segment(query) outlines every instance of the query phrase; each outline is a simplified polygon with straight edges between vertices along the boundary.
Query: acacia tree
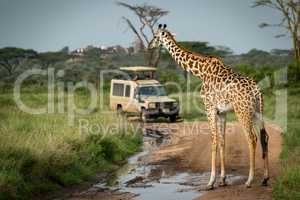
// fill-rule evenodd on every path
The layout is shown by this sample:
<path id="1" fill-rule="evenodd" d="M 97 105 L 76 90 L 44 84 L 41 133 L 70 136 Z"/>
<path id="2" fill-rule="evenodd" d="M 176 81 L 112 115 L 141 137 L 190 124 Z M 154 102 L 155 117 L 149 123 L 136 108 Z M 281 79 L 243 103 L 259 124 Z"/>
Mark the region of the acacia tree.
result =
<path id="1" fill-rule="evenodd" d="M 30 58 L 36 57 L 37 53 L 34 51 L 30 49 L 29 50 L 25 49 L 18 48 L 12 47 L 8 47 L 0 49 L 0 67 L 1 67 L 5 70 L 6 70 L 8 76 L 12 76 L 15 72 L 19 68 L 24 65 L 25 62 Z"/>
<path id="2" fill-rule="evenodd" d="M 300 0 L 256 0 L 253 5 L 253 7 L 261 6 L 268 7 L 274 9 L 278 11 L 282 14 L 282 19 L 279 23 L 275 24 L 271 24 L 264 22 L 259 25 L 261 28 L 268 27 L 282 27 L 286 29 L 286 31 L 287 32 L 276 35 L 277 38 L 282 37 L 288 35 L 291 37 L 294 51 L 294 56 L 299 62 L 300 60 Z"/>
<path id="3" fill-rule="evenodd" d="M 157 66 L 159 61 L 160 55 L 160 48 L 155 56 L 155 51 L 147 49 L 151 39 L 154 37 L 155 31 L 155 27 L 157 24 L 159 19 L 168 14 L 169 12 L 155 6 L 145 4 L 141 5 L 132 5 L 122 2 L 117 2 L 117 5 L 122 6 L 132 11 L 137 16 L 139 24 L 138 28 L 134 26 L 134 25 L 130 19 L 126 17 L 122 17 L 129 27 L 137 37 L 143 49 L 148 56 L 149 61 L 149 65 L 156 66 Z"/>
<path id="4" fill-rule="evenodd" d="M 49 68 L 51 66 L 56 64 L 60 62 L 64 62 L 68 60 L 70 57 L 71 56 L 67 53 L 63 51 L 59 51 L 57 52 L 47 52 L 39 53 L 37 56 L 37 57 L 41 64 L 43 68 Z"/>

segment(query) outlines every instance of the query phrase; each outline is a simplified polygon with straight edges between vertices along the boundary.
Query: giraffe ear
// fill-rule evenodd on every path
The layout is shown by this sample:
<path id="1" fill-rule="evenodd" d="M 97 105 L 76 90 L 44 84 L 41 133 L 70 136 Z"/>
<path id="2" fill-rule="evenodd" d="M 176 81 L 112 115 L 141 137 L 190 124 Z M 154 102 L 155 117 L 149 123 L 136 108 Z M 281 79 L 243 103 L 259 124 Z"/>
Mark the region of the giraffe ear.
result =
<path id="1" fill-rule="evenodd" d="M 163 26 L 164 29 L 168 27 L 167 26 L 165 23 Z"/>
<path id="2" fill-rule="evenodd" d="M 162 28 L 162 24 L 159 24 L 158 27 L 160 30 Z"/>

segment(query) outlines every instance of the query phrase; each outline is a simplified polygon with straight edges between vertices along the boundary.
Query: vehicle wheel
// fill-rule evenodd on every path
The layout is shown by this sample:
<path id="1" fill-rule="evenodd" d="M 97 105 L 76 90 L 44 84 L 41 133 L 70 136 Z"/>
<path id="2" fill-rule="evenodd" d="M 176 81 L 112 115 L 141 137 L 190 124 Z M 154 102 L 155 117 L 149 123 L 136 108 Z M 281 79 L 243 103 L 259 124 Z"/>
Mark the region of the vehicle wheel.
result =
<path id="1" fill-rule="evenodd" d="M 173 122 L 171 123 L 176 122 L 177 116 L 178 115 L 172 115 L 170 117 L 169 115 L 170 122 Z"/>
<path id="2" fill-rule="evenodd" d="M 119 115 L 119 116 L 123 114 L 123 110 L 121 105 L 118 105 L 117 108 L 117 115 Z"/>
<path id="3" fill-rule="evenodd" d="M 148 121 L 148 116 L 146 114 L 145 108 L 144 110 L 143 108 L 140 114 L 141 121 L 145 123 Z"/>

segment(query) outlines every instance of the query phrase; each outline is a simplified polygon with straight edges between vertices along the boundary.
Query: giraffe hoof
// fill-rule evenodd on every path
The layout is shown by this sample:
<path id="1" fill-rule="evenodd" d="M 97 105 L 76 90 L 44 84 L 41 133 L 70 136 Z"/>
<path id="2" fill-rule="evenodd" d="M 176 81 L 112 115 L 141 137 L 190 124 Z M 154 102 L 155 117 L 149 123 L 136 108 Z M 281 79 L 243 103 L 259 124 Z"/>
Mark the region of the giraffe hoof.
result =
<path id="1" fill-rule="evenodd" d="M 245 184 L 246 188 L 251 188 L 251 183 L 247 182 Z"/>
<path id="2" fill-rule="evenodd" d="M 268 186 L 268 182 L 269 178 L 264 178 L 261 184 L 263 186 Z"/>
<path id="3" fill-rule="evenodd" d="M 219 183 L 219 187 L 223 187 L 227 186 L 227 184 L 224 180 L 224 183 L 223 181 Z"/>
<path id="4" fill-rule="evenodd" d="M 226 179 L 226 177 L 222 177 L 224 178 L 221 178 L 221 180 L 219 184 L 220 188 L 221 187 L 227 186 Z"/>
<path id="5" fill-rule="evenodd" d="M 206 189 L 207 191 L 215 189 L 214 188 L 214 186 L 212 185 L 207 185 Z"/>

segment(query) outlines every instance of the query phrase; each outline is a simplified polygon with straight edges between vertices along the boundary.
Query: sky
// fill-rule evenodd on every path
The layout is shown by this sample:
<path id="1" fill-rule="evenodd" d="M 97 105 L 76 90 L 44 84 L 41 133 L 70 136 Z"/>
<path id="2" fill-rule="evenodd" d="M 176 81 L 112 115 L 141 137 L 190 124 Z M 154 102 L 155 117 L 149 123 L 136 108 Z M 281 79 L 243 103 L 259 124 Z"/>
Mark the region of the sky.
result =
<path id="1" fill-rule="evenodd" d="M 134 39 L 134 35 L 127 27 L 126 23 L 122 19 L 122 15 L 130 18 L 135 24 L 139 24 L 137 20 L 131 12 L 125 8 L 116 5 L 116 0 L 0 0 L 0 47 L 11 46 L 15 46 L 23 48 L 30 48 L 40 51 L 54 51 L 62 49 L 64 46 L 68 46 L 72 49 L 93 45 L 102 46 L 121 45 L 127 47 L 131 45 Z M 290 38 L 286 37 L 282 38 L 274 38 L 274 35 L 284 32 L 284 30 L 276 28 L 266 28 L 262 29 L 257 26 L 262 22 L 280 22 L 281 16 L 278 11 L 267 8 L 250 8 L 254 0 L 139 0 L 124 0 L 124 2 L 132 4 L 139 4 L 146 3 L 150 5 L 154 5 L 169 11 L 170 13 L 161 19 L 160 23 L 164 23 L 168 25 L 168 29 L 175 34 L 178 41 L 206 41 L 213 45 L 229 46 L 236 53 L 245 53 L 254 48 L 260 49 L 268 51 L 275 48 L 284 49 L 291 48 Z"/>

